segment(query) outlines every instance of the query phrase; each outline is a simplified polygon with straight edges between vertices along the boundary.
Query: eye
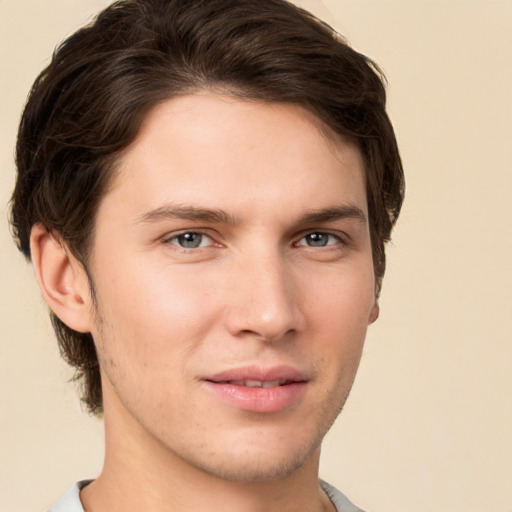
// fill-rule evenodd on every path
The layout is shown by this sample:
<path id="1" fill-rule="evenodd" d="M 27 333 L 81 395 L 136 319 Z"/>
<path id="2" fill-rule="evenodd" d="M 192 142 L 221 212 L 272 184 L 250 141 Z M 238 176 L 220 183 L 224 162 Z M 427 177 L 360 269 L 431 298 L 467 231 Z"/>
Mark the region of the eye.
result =
<path id="1" fill-rule="evenodd" d="M 178 246 L 185 249 L 194 249 L 204 247 L 211 245 L 213 241 L 210 237 L 203 233 L 197 232 L 183 232 L 170 237 L 166 240 L 167 242 Z"/>
<path id="2" fill-rule="evenodd" d="M 301 246 L 316 247 L 325 247 L 329 246 L 334 245 L 340 242 L 340 237 L 330 233 L 320 232 L 312 232 L 302 237 L 297 244 Z"/>

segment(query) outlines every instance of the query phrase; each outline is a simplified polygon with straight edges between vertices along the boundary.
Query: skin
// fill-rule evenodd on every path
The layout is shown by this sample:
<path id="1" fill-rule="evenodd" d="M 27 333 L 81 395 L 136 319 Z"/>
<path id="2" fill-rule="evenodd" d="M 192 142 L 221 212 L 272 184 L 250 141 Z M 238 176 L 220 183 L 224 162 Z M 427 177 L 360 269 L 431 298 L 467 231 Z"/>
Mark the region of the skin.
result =
<path id="1" fill-rule="evenodd" d="M 316 119 L 297 106 L 243 101 L 209 91 L 165 101 L 148 115 L 135 142 L 123 154 L 116 178 L 99 207 L 90 266 L 97 302 L 91 301 L 86 274 L 58 241 L 39 227 L 34 228 L 32 244 L 36 272 L 46 299 L 60 317 L 74 329 L 92 332 L 99 356 L 104 395 L 106 452 L 103 473 L 80 493 L 86 511 L 172 510 L 305 511 L 334 510 L 317 483 L 321 441 L 346 401 L 357 370 L 368 324 L 376 320 L 375 288 L 362 160 L 356 145 L 333 135 Z M 301 372 L 306 382 L 299 398 L 275 413 L 246 411 L 224 401 L 204 387 L 206 375 L 246 365 L 265 369 L 285 365 Z"/>

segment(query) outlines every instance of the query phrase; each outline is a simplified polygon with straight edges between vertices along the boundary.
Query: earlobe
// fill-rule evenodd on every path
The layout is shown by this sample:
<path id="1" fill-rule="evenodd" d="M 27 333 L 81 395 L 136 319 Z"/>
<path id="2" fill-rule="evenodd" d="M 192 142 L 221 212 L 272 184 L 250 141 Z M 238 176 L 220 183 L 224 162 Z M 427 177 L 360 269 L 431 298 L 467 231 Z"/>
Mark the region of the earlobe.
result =
<path id="1" fill-rule="evenodd" d="M 376 300 L 374 304 L 370 313 L 369 318 L 368 324 L 372 324 L 373 323 L 378 319 L 380 312 L 380 308 L 378 303 L 377 300 Z"/>
<path id="2" fill-rule="evenodd" d="M 77 260 L 69 254 L 61 240 L 47 230 L 44 226 L 38 224 L 33 226 L 30 239 L 31 257 L 37 280 L 42 294 L 48 305 L 61 321 L 71 328 L 79 332 L 90 332 L 91 310 L 91 303 L 87 276 L 84 270 Z"/>

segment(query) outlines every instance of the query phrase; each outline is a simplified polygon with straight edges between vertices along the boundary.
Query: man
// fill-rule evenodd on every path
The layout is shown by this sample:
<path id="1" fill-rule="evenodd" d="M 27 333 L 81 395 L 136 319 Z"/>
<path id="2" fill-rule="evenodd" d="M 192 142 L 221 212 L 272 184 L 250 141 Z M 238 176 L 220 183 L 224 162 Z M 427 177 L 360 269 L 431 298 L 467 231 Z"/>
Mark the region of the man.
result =
<path id="1" fill-rule="evenodd" d="M 17 147 L 18 178 L 12 201 L 12 226 L 18 246 L 33 263 L 41 291 L 48 304 L 63 356 L 75 367 L 83 385 L 83 401 L 94 415 L 104 413 L 106 444 L 104 469 L 94 481 L 78 482 L 51 511 L 180 511 L 211 510 L 258 511 L 358 511 L 340 492 L 317 478 L 321 441 L 342 408 L 354 380 L 368 325 L 378 317 L 378 298 L 385 265 L 384 246 L 399 213 L 403 195 L 403 175 L 395 137 L 385 110 L 385 92 L 378 68 L 317 19 L 282 0 L 127 0 L 114 3 L 61 45 L 33 87 L 21 121 Z"/>

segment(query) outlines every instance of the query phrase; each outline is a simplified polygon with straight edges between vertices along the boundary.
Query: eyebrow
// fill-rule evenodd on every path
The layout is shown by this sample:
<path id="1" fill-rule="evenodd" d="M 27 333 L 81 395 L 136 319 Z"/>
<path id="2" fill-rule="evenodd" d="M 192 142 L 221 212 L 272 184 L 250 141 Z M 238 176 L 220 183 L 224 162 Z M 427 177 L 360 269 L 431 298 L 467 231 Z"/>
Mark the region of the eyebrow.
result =
<path id="1" fill-rule="evenodd" d="M 166 205 L 149 211 L 141 215 L 137 218 L 137 222 L 144 223 L 148 223 L 157 222 L 170 219 L 177 219 L 208 222 L 228 224 L 235 224 L 235 218 L 224 211 L 219 209 L 213 209 L 190 206 Z"/>
<path id="2" fill-rule="evenodd" d="M 192 206 L 166 205 L 146 212 L 138 217 L 136 223 L 150 223 L 173 219 L 207 222 L 235 225 L 237 221 L 235 217 L 220 209 L 203 208 Z M 361 208 L 351 204 L 346 205 L 331 207 L 315 210 L 308 210 L 299 218 L 298 223 L 303 224 L 325 223 L 347 218 L 357 220 L 363 223 L 367 223 L 367 217 Z"/>
<path id="3" fill-rule="evenodd" d="M 348 218 L 357 220 L 363 223 L 367 223 L 367 216 L 362 209 L 354 205 L 350 204 L 348 205 L 338 206 L 326 208 L 325 209 L 313 210 L 308 211 L 302 215 L 299 221 L 300 223 L 305 224 L 323 223 Z"/>

